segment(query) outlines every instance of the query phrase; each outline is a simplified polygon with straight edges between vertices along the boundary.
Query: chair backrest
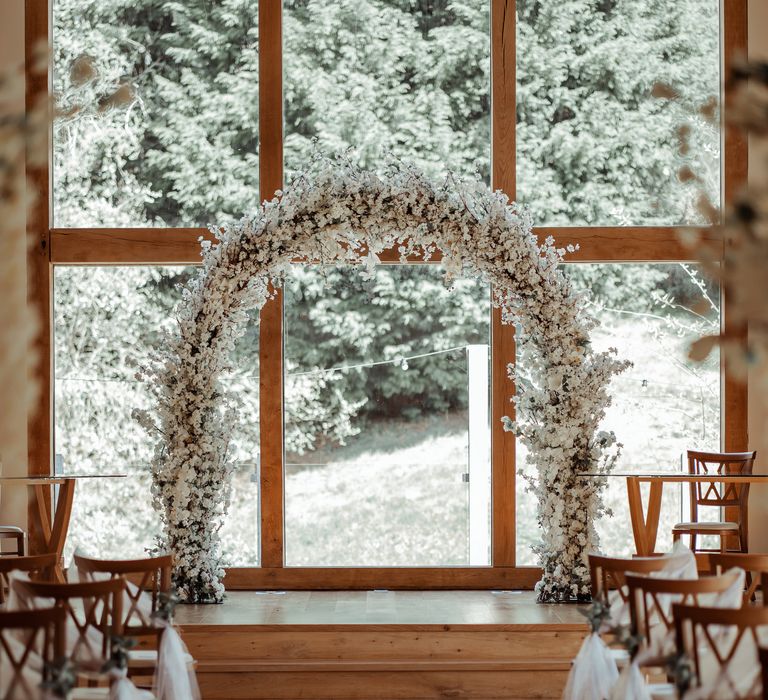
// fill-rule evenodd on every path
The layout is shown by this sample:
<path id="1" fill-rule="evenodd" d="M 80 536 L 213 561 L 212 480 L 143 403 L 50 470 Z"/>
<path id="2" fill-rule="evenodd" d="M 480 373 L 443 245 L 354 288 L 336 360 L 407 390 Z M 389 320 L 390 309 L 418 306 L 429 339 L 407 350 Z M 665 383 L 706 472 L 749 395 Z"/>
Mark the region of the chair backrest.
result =
<path id="1" fill-rule="evenodd" d="M 75 553 L 74 560 L 80 575 L 87 580 L 114 579 L 120 578 L 126 581 L 125 588 L 125 603 L 123 611 L 123 625 L 125 634 L 136 636 L 157 633 L 157 628 L 151 617 L 158 607 L 160 593 L 170 593 L 171 583 L 172 557 L 167 555 L 136 560 L 103 560 L 86 557 Z M 143 592 L 148 592 L 151 606 L 143 604 L 146 599 Z"/>
<path id="2" fill-rule="evenodd" d="M 124 579 L 115 579 L 93 582 L 67 584 L 38 582 L 16 579 L 11 583 L 22 604 L 31 609 L 52 605 L 65 611 L 68 629 L 67 653 L 73 660 L 82 664 L 96 664 L 110 657 L 110 641 L 113 636 L 122 636 Z"/>
<path id="3" fill-rule="evenodd" d="M 613 588 L 617 589 L 622 599 L 626 602 L 628 598 L 627 595 L 625 574 L 648 574 L 664 570 L 669 564 L 669 557 L 665 556 L 651 557 L 623 558 L 609 557 L 590 553 L 589 559 L 592 594 L 593 599 L 599 599 L 607 603 L 609 590 Z"/>
<path id="4" fill-rule="evenodd" d="M 11 572 L 25 572 L 31 579 L 38 580 L 52 580 L 53 576 L 54 568 L 57 562 L 57 555 L 54 553 L 28 556 L 4 557 L 0 558 L 0 603 L 4 602 L 4 591 L 9 585 L 8 577 Z"/>
<path id="5" fill-rule="evenodd" d="M 44 678 L 45 664 L 51 663 L 63 657 L 65 653 L 65 611 L 58 608 L 50 608 L 30 611 L 0 612 L 0 666 L 2 670 L 0 677 L 0 698 L 7 700 L 25 699 L 39 696 L 41 684 Z"/>
<path id="6" fill-rule="evenodd" d="M 687 454 L 688 458 L 688 470 L 690 474 L 716 475 L 741 474 L 748 475 L 752 474 L 756 452 L 728 453 L 716 453 L 692 451 L 688 450 Z M 691 494 L 691 512 L 692 520 L 696 521 L 698 517 L 698 506 L 734 506 L 743 507 L 746 503 L 749 491 L 749 483 L 740 484 L 717 482 L 692 482 L 690 486 Z"/>
<path id="7" fill-rule="evenodd" d="M 734 567 L 742 568 L 750 575 L 747 580 L 747 586 L 744 593 L 744 605 L 749 604 L 755 596 L 756 591 L 761 585 L 761 578 L 764 574 L 768 574 L 768 554 L 762 553 L 711 553 L 709 557 L 711 573 L 715 575 Z M 768 606 L 768 601 L 765 594 L 766 590 L 764 583 L 762 587 L 763 595 L 763 604 Z"/>
<path id="8" fill-rule="evenodd" d="M 641 635 L 647 641 L 659 636 L 651 631 L 654 626 L 661 625 L 662 635 L 672 631 L 674 624 L 671 607 L 673 601 L 680 604 L 700 606 L 710 603 L 713 596 L 724 593 L 736 584 L 743 572 L 737 570 L 731 570 L 722 575 L 693 579 L 666 579 L 661 577 L 643 576 L 628 574 L 626 578 L 630 610 L 630 617 L 632 632 Z"/>
<path id="9" fill-rule="evenodd" d="M 760 697 L 761 677 L 758 656 L 760 637 L 768 632 L 768 607 L 755 607 L 734 609 L 718 608 L 673 604 L 677 650 L 685 654 L 693 661 L 695 678 L 693 682 L 694 687 L 706 688 L 707 697 L 727 697 L 735 699 L 751 699 Z"/>
<path id="10" fill-rule="evenodd" d="M 51 573 L 57 562 L 57 555 L 53 553 L 36 555 L 3 557 L 0 561 L 0 573 L 4 574 L 13 571 L 20 571 L 28 573 L 39 573 L 37 574 Z"/>

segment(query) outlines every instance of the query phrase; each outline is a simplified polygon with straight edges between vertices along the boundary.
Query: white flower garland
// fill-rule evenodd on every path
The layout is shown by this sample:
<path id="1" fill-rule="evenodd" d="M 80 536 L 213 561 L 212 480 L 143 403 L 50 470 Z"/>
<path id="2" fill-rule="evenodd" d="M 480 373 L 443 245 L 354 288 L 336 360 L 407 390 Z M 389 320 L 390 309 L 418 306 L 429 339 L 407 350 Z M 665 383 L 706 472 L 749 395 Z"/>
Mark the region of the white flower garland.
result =
<path id="1" fill-rule="evenodd" d="M 174 582 L 187 602 L 221 602 L 223 595 L 218 529 L 227 505 L 232 466 L 227 460 L 227 448 L 234 417 L 228 408 L 221 384 L 236 339 L 243 333 L 247 310 L 260 308 L 270 296 L 270 285 L 281 286 L 294 260 L 303 259 L 328 263 L 365 263 L 371 269 L 384 249 L 397 248 L 403 259 L 416 254 L 426 260 L 439 249 L 447 279 L 463 274 L 478 276 L 491 284 L 505 323 L 521 324 L 527 376 L 509 375 L 518 381 L 515 403 L 518 420 L 505 419 L 505 428 L 514 431 L 527 447 L 537 476 L 529 485 L 537 496 L 542 539 L 538 552 L 544 574 L 536 589 L 542 602 L 589 596 L 588 552 L 599 546 L 593 522 L 604 510 L 601 497 L 606 478 L 579 478 L 580 472 L 607 472 L 616 461 L 615 435 L 597 431 L 610 399 L 607 389 L 611 376 L 627 367 L 610 352 L 594 352 L 588 336 L 595 323 L 559 268 L 566 250 L 556 248 L 550 236 L 541 246 L 533 233 L 530 216 L 500 192 L 492 192 L 481 182 L 434 184 L 415 167 L 395 161 L 382 176 L 361 169 L 343 159 L 330 160 L 317 155 L 309 171 L 298 176 L 289 188 L 249 217 L 215 232 L 218 243 L 203 242 L 203 269 L 185 291 L 178 312 L 178 332 L 170 338 L 157 363 L 142 372 L 157 400 L 157 415 L 137 414 L 143 424 L 161 435 L 153 465 L 153 496 L 165 524 L 162 546 L 175 553 Z"/>

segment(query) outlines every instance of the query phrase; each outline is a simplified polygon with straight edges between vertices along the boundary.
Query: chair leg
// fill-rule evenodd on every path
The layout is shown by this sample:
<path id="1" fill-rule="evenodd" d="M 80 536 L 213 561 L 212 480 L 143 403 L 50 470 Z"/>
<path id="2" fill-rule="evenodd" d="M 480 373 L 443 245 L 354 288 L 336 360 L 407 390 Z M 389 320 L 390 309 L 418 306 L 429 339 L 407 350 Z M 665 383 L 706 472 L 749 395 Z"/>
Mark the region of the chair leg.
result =
<path id="1" fill-rule="evenodd" d="M 720 537 L 720 550 L 721 554 L 723 554 L 727 553 L 727 537 L 729 537 L 725 534 L 721 534 Z"/>
<path id="2" fill-rule="evenodd" d="M 690 540 L 690 547 L 691 551 L 695 553 L 696 549 L 697 536 L 696 533 L 691 533 Z"/>

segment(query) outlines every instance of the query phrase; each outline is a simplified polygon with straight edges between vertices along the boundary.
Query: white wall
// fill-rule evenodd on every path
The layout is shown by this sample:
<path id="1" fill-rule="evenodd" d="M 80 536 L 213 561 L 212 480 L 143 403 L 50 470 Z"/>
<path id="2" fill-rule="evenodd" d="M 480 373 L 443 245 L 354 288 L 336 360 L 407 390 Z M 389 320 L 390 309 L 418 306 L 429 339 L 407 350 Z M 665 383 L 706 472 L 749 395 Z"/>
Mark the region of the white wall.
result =
<path id="1" fill-rule="evenodd" d="M 0 0 L 0 66 L 4 69 L 23 65 L 24 59 L 24 0 Z M 6 486 L 0 493 L 0 523 L 26 526 L 27 500 L 27 488 L 18 486 Z M 26 475 L 12 473 L 14 469 L 18 472 L 22 465 L 3 464 L 3 476 Z M 0 410 L 19 410 L 14 406 L 13 397 L 2 397 L 2 404 Z M 26 425 L 23 416 L 18 414 L 18 429 L 21 435 L 26 436 Z M 19 108 L 23 109 L 25 96 L 21 91 L 17 98 Z"/>

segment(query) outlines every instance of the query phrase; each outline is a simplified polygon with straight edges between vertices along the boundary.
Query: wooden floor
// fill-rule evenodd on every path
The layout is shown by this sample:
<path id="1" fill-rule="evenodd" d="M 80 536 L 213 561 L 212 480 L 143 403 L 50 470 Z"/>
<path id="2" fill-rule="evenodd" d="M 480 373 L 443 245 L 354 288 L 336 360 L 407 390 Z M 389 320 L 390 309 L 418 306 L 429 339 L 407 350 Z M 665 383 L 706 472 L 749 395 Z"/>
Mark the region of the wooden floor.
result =
<path id="1" fill-rule="evenodd" d="M 574 606 L 537 605 L 531 592 L 454 591 L 252 592 L 230 592 L 225 603 L 218 606 L 179 606 L 175 615 L 185 642 L 198 663 L 198 675 L 204 699 L 219 700 L 247 699 L 398 700 L 429 698 L 560 698 L 569 667 L 587 630 L 584 619 Z"/>

